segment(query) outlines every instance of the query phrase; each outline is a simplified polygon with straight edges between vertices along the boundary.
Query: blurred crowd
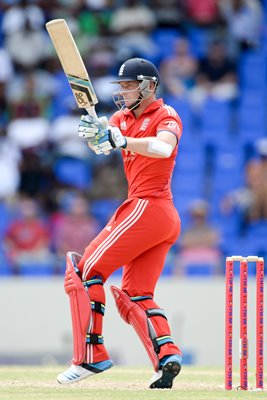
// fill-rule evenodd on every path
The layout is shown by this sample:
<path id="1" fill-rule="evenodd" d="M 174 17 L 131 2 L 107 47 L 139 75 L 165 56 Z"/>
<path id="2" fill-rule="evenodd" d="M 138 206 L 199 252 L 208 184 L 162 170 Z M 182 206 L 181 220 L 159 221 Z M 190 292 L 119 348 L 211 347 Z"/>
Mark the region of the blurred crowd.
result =
<path id="1" fill-rule="evenodd" d="M 98 97 L 97 114 L 108 116 L 116 110 L 111 96 L 115 88 L 110 84 L 123 61 L 132 57 L 144 57 L 154 62 L 160 71 L 161 81 L 158 95 L 175 108 L 182 118 L 184 130 L 173 180 L 174 201 L 181 215 L 182 223 L 181 237 L 170 253 L 166 265 L 165 274 L 217 275 L 223 273 L 223 260 L 225 255 L 255 253 L 267 256 L 267 125 L 266 121 L 267 61 L 266 35 L 267 17 L 267 2 L 258 0 L 124 0 L 2 0 L 0 4 L 0 185 L 0 274 L 60 274 L 64 272 L 65 254 L 69 250 L 81 253 L 90 240 L 101 230 L 115 209 L 126 197 L 126 185 L 119 151 L 107 157 L 94 155 L 77 135 L 77 128 L 82 110 L 77 108 L 73 96 L 45 28 L 45 22 L 58 18 L 66 19 L 88 70 Z"/>

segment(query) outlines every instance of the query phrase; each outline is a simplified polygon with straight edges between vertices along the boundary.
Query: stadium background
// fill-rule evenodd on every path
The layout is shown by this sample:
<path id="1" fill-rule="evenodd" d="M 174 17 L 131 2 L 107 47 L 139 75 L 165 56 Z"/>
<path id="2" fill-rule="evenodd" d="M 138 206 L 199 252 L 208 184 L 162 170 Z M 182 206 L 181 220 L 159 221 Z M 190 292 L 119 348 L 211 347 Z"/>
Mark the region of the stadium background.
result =
<path id="1" fill-rule="evenodd" d="M 224 259 L 227 254 L 258 255 L 266 257 L 267 247 L 267 196 L 262 200 L 261 211 L 250 219 L 236 189 L 250 190 L 247 183 L 247 166 L 255 161 L 265 166 L 267 158 L 266 111 L 266 56 L 266 2 L 248 1 L 253 8 L 245 8 L 244 14 L 251 12 L 251 30 L 243 41 L 236 38 L 230 22 L 214 5 L 220 1 L 202 1 L 203 10 L 194 10 L 195 1 L 89 1 L 22 1 L 2 0 L 0 7 L 0 218 L 0 267 L 1 303 L 8 305 L 3 312 L 4 329 L 0 360 L 13 363 L 18 353 L 21 362 L 46 360 L 45 354 L 53 354 L 52 360 L 64 361 L 69 350 L 69 339 L 63 338 L 69 323 L 66 310 L 56 326 L 58 344 L 54 348 L 47 332 L 51 330 L 45 322 L 45 312 L 50 316 L 48 324 L 54 325 L 55 309 L 60 313 L 59 305 L 68 308 L 61 286 L 64 269 L 64 259 L 57 234 L 70 214 L 76 199 L 86 200 L 89 209 L 83 210 L 88 219 L 87 232 L 92 233 L 101 229 L 117 206 L 125 197 L 125 185 L 120 158 L 116 151 L 111 157 L 93 156 L 76 134 L 80 115 L 44 27 L 47 21 L 56 18 L 65 18 L 69 24 L 87 66 L 99 99 L 98 115 L 110 115 L 115 109 L 111 96 L 113 89 L 109 83 L 123 60 L 133 56 L 146 57 L 156 64 L 163 74 L 159 95 L 177 110 L 183 121 L 184 129 L 172 183 L 174 199 L 182 219 L 182 234 L 190 228 L 192 205 L 205 205 L 207 215 L 206 225 L 218 233 L 218 242 L 204 249 L 196 259 L 194 251 L 189 262 L 179 263 L 184 256 L 182 244 L 178 241 L 169 255 L 158 291 L 165 301 L 171 318 L 179 327 L 186 313 L 181 304 L 175 308 L 180 318 L 173 312 L 173 303 L 180 303 L 179 293 L 184 297 L 190 312 L 195 313 L 195 302 L 205 290 L 221 293 L 219 303 L 210 304 L 210 297 L 199 303 L 198 315 L 210 305 L 217 334 L 212 352 L 219 362 L 223 361 L 222 346 L 218 357 L 216 351 L 221 346 L 223 323 L 222 316 Z M 213 43 L 223 44 L 235 78 L 236 94 L 227 99 L 216 95 L 207 95 L 201 103 L 196 102 L 195 91 L 199 84 L 199 69 Z M 19 261 L 10 242 L 10 227 L 16 225 L 28 208 L 33 209 L 34 219 L 45 228 L 42 250 L 22 249 L 23 255 Z M 174 55 L 176 42 L 185 39 L 196 68 L 176 93 L 171 91 L 162 66 Z M 205 362 L 205 328 L 197 342 L 190 332 L 195 332 L 202 323 L 195 319 L 194 324 L 187 320 L 183 339 L 189 348 L 187 362 Z M 79 221 L 74 218 L 68 220 L 68 240 L 75 242 L 80 232 Z M 14 347 L 13 336 L 19 325 L 25 333 L 25 348 L 18 345 Z M 30 313 L 36 313 L 36 322 L 34 330 L 30 321 L 22 322 L 27 308 Z M 224 212 L 223 203 L 228 198 L 237 199 L 230 211 Z M 36 351 L 38 334 L 42 341 L 47 339 L 45 347 Z M 34 332 L 40 322 L 40 331 L 32 339 L 28 332 Z M 170 287 L 175 293 L 174 298 L 166 300 Z M 214 357 L 208 356 L 206 361 L 215 365 Z M 11 292 L 17 293 L 15 301 L 9 298 Z M 119 280 L 119 271 L 110 279 Z M 256 269 L 253 264 L 250 271 L 251 277 Z M 65 343 L 64 352 L 61 347 L 60 340 Z M 246 23 L 241 14 L 240 24 Z"/>

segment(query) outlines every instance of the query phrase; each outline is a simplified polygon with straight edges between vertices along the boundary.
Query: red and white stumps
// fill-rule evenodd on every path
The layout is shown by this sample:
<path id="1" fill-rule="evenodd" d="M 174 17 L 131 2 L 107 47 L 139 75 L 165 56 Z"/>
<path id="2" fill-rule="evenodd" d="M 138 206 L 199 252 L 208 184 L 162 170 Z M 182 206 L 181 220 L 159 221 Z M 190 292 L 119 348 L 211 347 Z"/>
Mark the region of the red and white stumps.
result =
<path id="1" fill-rule="evenodd" d="M 257 309 L 256 316 L 256 388 L 263 389 L 264 383 L 264 263 L 263 259 L 259 259 L 256 264 L 256 305 Z"/>
<path id="2" fill-rule="evenodd" d="M 225 273 L 226 279 L 225 330 L 225 390 L 232 390 L 233 384 L 232 380 L 233 364 L 233 315 L 234 311 L 233 304 L 234 278 L 234 262 L 239 262 L 240 286 L 240 331 L 239 344 L 240 366 L 240 384 L 239 389 L 244 390 L 248 390 L 248 300 L 248 265 L 251 261 L 256 263 L 256 389 L 264 389 L 264 261 L 263 257 L 253 256 L 244 257 L 240 256 L 232 256 L 226 258 L 226 269 Z"/>
<path id="3" fill-rule="evenodd" d="M 233 266 L 233 260 L 226 258 L 226 295 L 225 318 L 225 390 L 232 390 L 232 346 L 233 324 L 233 279 L 234 275 Z"/>
<path id="4" fill-rule="evenodd" d="M 248 386 L 248 344 L 247 321 L 247 297 L 248 269 L 248 265 L 247 261 L 244 257 L 240 264 L 240 342 L 239 346 L 240 346 L 239 350 L 240 362 L 240 390 L 247 390 Z"/>

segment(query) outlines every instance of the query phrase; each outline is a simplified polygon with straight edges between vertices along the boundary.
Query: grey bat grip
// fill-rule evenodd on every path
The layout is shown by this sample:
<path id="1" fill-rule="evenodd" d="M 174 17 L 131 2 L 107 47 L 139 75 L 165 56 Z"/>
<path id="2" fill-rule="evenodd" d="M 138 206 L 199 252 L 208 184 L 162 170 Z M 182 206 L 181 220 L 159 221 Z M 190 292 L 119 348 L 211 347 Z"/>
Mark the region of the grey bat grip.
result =
<path id="1" fill-rule="evenodd" d="M 97 115 L 94 107 L 89 107 L 87 108 L 86 109 L 87 113 L 92 117 L 96 119 L 99 117 Z"/>

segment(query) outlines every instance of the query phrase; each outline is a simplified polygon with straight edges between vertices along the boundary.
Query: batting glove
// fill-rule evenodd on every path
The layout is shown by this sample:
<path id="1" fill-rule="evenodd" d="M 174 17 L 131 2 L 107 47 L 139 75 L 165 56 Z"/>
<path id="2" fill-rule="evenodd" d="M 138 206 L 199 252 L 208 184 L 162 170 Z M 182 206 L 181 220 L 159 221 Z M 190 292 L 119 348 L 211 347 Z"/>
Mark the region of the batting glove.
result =
<path id="1" fill-rule="evenodd" d="M 96 135 L 97 134 L 101 131 L 102 131 L 108 127 L 108 121 L 106 117 L 104 116 L 99 118 L 95 118 L 88 115 L 84 115 L 86 116 L 82 116 L 79 125 L 78 132 L 79 136 L 87 140 L 92 138 L 94 139 Z"/>
<path id="2" fill-rule="evenodd" d="M 93 144 L 93 145 L 97 150 L 102 152 L 103 153 L 119 148 L 125 148 L 127 145 L 127 140 L 122 134 L 119 128 L 115 127 L 108 127 L 110 128 L 100 131 L 97 135 L 96 133 L 95 138 Z"/>
<path id="3" fill-rule="evenodd" d="M 88 138 L 90 139 L 87 139 L 88 145 L 91 150 L 96 154 L 99 155 L 104 153 L 99 149 L 99 147 L 94 145 L 94 140 L 96 139 L 92 138 Z M 107 155 L 110 154 L 110 151 L 108 151 L 103 154 Z"/>

